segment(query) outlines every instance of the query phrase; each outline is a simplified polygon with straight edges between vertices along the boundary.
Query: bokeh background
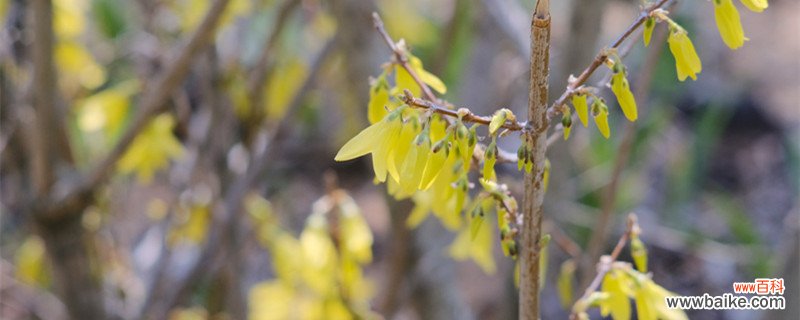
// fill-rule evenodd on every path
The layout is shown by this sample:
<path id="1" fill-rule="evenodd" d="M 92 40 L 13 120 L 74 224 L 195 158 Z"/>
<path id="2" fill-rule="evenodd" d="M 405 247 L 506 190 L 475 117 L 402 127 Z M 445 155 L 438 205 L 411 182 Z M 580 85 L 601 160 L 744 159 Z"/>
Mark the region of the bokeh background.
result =
<path id="1" fill-rule="evenodd" d="M 370 76 L 377 76 L 391 54 L 372 26 L 371 12 L 380 12 L 392 37 L 404 40 L 432 73 L 439 75 L 449 88 L 444 99 L 486 115 L 503 106 L 522 116 L 527 105 L 529 16 L 534 1 L 500 0 L 233 0 L 210 43 L 193 56 L 186 75 L 169 95 L 166 112 L 175 120 L 171 132 L 184 151 L 147 178 L 120 170 L 95 193 L 96 201 L 82 213 L 80 244 L 86 246 L 94 278 L 100 283 L 101 303 L 111 318 L 185 317 L 244 318 L 255 302 L 247 297 L 254 286 L 275 277 L 270 251 L 259 242 L 258 229 L 245 213 L 228 220 L 216 207 L 258 161 L 260 169 L 250 176 L 249 189 L 270 202 L 279 224 L 296 237 L 305 226 L 314 202 L 327 193 L 333 176 L 360 208 L 374 236 L 373 259 L 363 270 L 373 285 L 369 308 L 389 319 L 510 319 L 516 317 L 516 290 L 513 283 L 513 264 L 495 243 L 496 271 L 488 275 L 471 261 L 454 261 L 446 252 L 455 235 L 432 216 L 412 231 L 404 226 L 413 203 L 388 197 L 384 185 L 375 185 L 368 157 L 337 164 L 332 158 L 344 142 L 365 127 Z M 608 234 L 595 243 L 600 252 L 609 252 L 624 229 L 627 212 L 638 214 L 654 280 L 669 290 L 684 295 L 732 293 L 731 283 L 759 278 L 785 278 L 787 311 L 689 311 L 691 319 L 797 319 L 800 225 L 798 136 L 800 132 L 800 2 L 772 0 L 766 12 L 753 13 L 738 4 L 748 42 L 733 52 L 720 40 L 709 1 L 677 1 L 670 15 L 689 31 L 704 66 L 696 81 L 678 82 L 661 24 L 649 49 L 637 38 L 625 60 L 640 109 L 640 119 L 631 126 L 611 104 L 611 139 L 603 139 L 594 128 L 574 127 L 569 141 L 558 141 L 547 153 L 553 167 L 544 212 L 551 229 L 588 250 L 602 216 L 607 215 Z M 69 144 L 75 171 L 54 169 L 61 177 L 89 171 L 111 148 L 138 111 L 142 99 L 200 23 L 211 1 L 171 0 L 55 0 L 55 59 L 58 117 L 65 125 L 64 136 L 48 136 L 56 144 Z M 32 80 L 35 1 L 5 0 L 0 4 L 3 28 L 0 37 L 0 137 L 2 198 L 0 316 L 4 319 L 60 319 L 69 317 L 56 280 L 59 276 L 42 240 L 50 230 L 38 225 L 28 202 L 33 192 L 25 132 L 40 129 L 31 125 L 31 101 L 40 91 Z M 598 50 L 613 41 L 639 14 L 640 1 L 572 0 L 552 3 L 551 100 L 562 93 L 568 76 L 585 69 Z M 550 243 L 547 279 L 543 291 L 543 319 L 567 318 L 555 290 L 555 274 L 570 254 Z M 230 227 L 235 237 L 218 251 L 228 251 L 223 262 L 209 263 L 203 255 L 214 231 Z M 521 176 L 513 163 L 498 166 L 499 177 L 521 199 Z M 582 292 L 591 262 L 577 273 L 575 292 Z M 161 307 L 158 296 L 174 287 L 185 288 Z M 515 151 L 519 141 L 509 138 L 500 147 Z M 588 83 L 600 82 L 607 71 L 602 69 Z M 248 159 L 251 152 L 269 155 Z M 613 101 L 608 89 L 600 93 Z"/>

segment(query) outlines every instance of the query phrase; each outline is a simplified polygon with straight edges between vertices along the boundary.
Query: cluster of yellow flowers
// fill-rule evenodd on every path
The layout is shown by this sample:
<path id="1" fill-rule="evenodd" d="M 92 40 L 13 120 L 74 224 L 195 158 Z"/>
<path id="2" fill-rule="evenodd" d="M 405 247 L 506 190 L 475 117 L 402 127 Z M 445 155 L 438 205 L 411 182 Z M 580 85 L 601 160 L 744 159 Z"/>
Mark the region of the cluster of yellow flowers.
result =
<path id="1" fill-rule="evenodd" d="M 412 227 L 418 225 L 431 213 L 439 219 L 447 229 L 459 231 L 459 235 L 450 248 L 451 255 L 457 259 L 473 259 L 487 272 L 493 272 L 495 268 L 491 253 L 492 239 L 490 225 L 477 222 L 494 207 L 498 209 L 499 227 L 504 240 L 503 247 L 506 254 L 513 257 L 516 253 L 512 223 L 504 218 L 516 212 L 516 202 L 509 194 L 504 185 L 498 185 L 494 168 L 497 158 L 496 140 L 505 121 L 515 121 L 513 113 L 506 109 L 499 110 L 494 116 L 489 128 L 492 143 L 476 152 L 478 138 L 475 125 L 468 127 L 462 119 L 463 113 L 456 119 L 446 119 L 432 111 L 411 108 L 395 96 L 407 89 L 413 96 L 423 92 L 412 75 L 398 62 L 386 66 L 381 74 L 372 81 L 368 111 L 368 119 L 372 124 L 347 142 L 334 158 L 338 161 L 346 161 L 370 154 L 376 182 L 386 182 L 389 193 L 399 199 L 411 198 L 416 204 L 406 224 Z M 446 87 L 439 78 L 425 70 L 420 59 L 408 53 L 408 65 L 422 82 L 441 93 L 446 92 Z M 468 176 L 473 160 L 483 160 L 481 185 L 486 189 L 474 199 L 470 199 L 469 192 L 471 185 Z M 468 224 L 463 223 L 462 213 L 466 207 L 472 214 Z M 529 171 L 533 163 L 529 161 L 525 165 Z M 482 159 L 478 156 L 481 150 L 483 154 Z"/>
<path id="2" fill-rule="evenodd" d="M 457 259 L 474 259 L 487 273 L 495 269 L 491 256 L 492 231 L 485 227 L 484 216 L 494 208 L 497 215 L 502 247 L 507 256 L 516 257 L 516 203 L 504 184 L 498 183 L 494 167 L 498 160 L 497 139 L 509 133 L 501 128 L 516 121 L 513 113 L 506 109 L 498 110 L 489 121 L 485 118 L 479 122 L 488 125 L 488 137 L 478 138 L 475 124 L 468 128 L 463 118 L 470 113 L 466 110 L 450 111 L 447 118 L 428 108 L 418 109 L 408 105 L 398 96 L 407 91 L 411 96 L 432 95 L 421 86 L 426 85 L 441 94 L 448 90 L 439 78 L 425 70 L 420 59 L 412 55 L 402 41 L 392 45 L 392 50 L 402 50 L 391 63 L 384 65 L 383 72 L 372 81 L 368 111 L 369 126 L 347 142 L 334 158 L 338 161 L 348 161 L 371 153 L 376 182 L 386 182 L 389 192 L 397 198 L 412 198 L 416 205 L 407 222 L 409 226 L 416 226 L 431 213 L 442 221 L 444 226 L 459 233 L 449 252 Z M 669 29 L 668 45 L 674 58 L 678 80 L 683 81 L 689 77 L 695 80 L 702 69 L 702 64 L 686 30 L 668 17 L 664 9 L 656 9 L 643 22 L 643 35 L 645 46 L 649 45 L 653 30 L 659 22 L 667 22 Z M 588 126 L 590 110 L 599 132 L 606 138 L 610 138 L 609 108 L 604 99 L 595 95 L 596 89 L 582 86 L 569 92 L 572 108 L 563 105 L 561 124 L 565 141 L 569 137 L 573 123 L 572 116 L 573 109 L 584 128 Z M 614 48 L 605 53 L 605 64 L 612 72 L 610 87 L 625 117 L 632 122 L 638 120 L 638 108 L 627 77 L 627 69 Z M 740 47 L 745 40 L 738 14 L 731 0 L 713 0 L 718 27 L 725 43 L 733 49 Z M 517 152 L 518 169 L 530 172 L 533 167 L 532 151 L 524 140 Z M 473 186 L 467 176 L 473 164 L 481 164 L 479 180 L 482 190 L 471 200 L 469 191 Z M 741 0 L 746 6 L 757 13 L 767 7 L 767 0 Z M 549 174 L 549 161 L 544 164 L 544 178 L 546 186 Z M 462 223 L 462 212 L 467 212 L 468 224 Z M 478 144 L 481 138 L 490 142 L 484 147 Z"/>
<path id="3" fill-rule="evenodd" d="M 675 295 L 654 282 L 648 273 L 647 266 L 647 251 L 639 236 L 639 230 L 638 225 L 631 230 L 630 252 L 634 262 L 634 267 L 630 263 L 622 262 L 600 261 L 607 264 L 608 272 L 603 276 L 600 290 L 583 297 L 573 305 L 572 310 L 578 319 L 589 319 L 587 310 L 592 307 L 599 307 L 602 317 L 611 316 L 614 320 L 631 319 L 631 299 L 636 303 L 637 319 L 672 319 L 676 320 L 687 319 L 686 313 L 679 309 L 668 309 L 664 303 L 666 297 Z M 563 304 L 567 305 L 571 304 L 572 290 L 572 280 L 576 266 L 573 260 L 567 260 L 562 266 L 558 281 L 558 291 Z"/>
<path id="4" fill-rule="evenodd" d="M 680 81 L 684 81 L 688 77 L 697 80 L 697 74 L 702 71 L 702 63 L 685 29 L 668 17 L 666 11 L 659 9 L 653 11 L 650 16 L 644 22 L 643 38 L 645 46 L 649 46 L 653 30 L 658 22 L 667 22 L 669 26 L 668 44 L 675 61 L 677 76 Z M 713 0 L 715 11 L 715 18 L 718 29 L 725 44 L 734 50 L 742 46 L 747 39 L 744 34 L 738 11 L 731 0 Z M 611 88 L 626 118 L 630 121 L 635 121 L 638 117 L 636 103 L 630 88 L 625 67 L 612 49 L 609 59 L 606 64 L 610 67 L 613 73 L 611 80 Z M 608 108 L 603 99 L 596 96 L 587 88 L 583 88 L 572 95 L 572 105 L 585 128 L 588 124 L 588 109 L 587 96 L 592 96 L 591 110 L 598 129 L 605 138 L 610 138 L 610 129 L 608 123 Z M 767 0 L 742 0 L 743 4 L 749 9 L 755 12 L 761 12 L 769 6 Z M 569 137 L 572 123 L 571 110 L 565 107 L 562 119 L 563 134 L 565 141 Z"/>
<path id="5" fill-rule="evenodd" d="M 352 198 L 340 190 L 336 190 L 316 201 L 304 229 L 298 239 L 281 227 L 269 201 L 256 195 L 250 195 L 246 200 L 246 209 L 254 221 L 260 243 L 270 251 L 276 279 L 268 280 L 255 285 L 249 293 L 250 305 L 249 318 L 254 320 L 311 319 L 370 319 L 377 318 L 369 309 L 369 301 L 374 290 L 372 284 L 363 275 L 362 266 L 372 261 L 372 233 Z"/>

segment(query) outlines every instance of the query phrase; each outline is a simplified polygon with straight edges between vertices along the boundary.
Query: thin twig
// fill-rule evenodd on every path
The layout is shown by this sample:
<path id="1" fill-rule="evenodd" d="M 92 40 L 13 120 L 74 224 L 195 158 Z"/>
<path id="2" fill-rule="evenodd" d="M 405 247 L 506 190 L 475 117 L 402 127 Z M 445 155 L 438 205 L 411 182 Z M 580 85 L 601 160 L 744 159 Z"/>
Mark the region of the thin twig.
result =
<path id="1" fill-rule="evenodd" d="M 420 87 L 426 98 L 435 102 L 438 100 L 429 87 L 422 81 L 420 76 L 416 72 L 409 64 L 408 59 L 404 51 L 394 41 L 385 29 L 383 22 L 377 13 L 373 12 L 373 20 L 374 26 L 392 51 L 397 61 L 395 61 L 403 67 Z"/>
<path id="2" fill-rule="evenodd" d="M 545 220 L 543 224 L 543 229 L 550 233 L 555 243 L 565 252 L 575 259 L 580 259 L 582 251 L 579 245 L 572 239 L 554 222 L 549 220 Z"/>
<path id="3" fill-rule="evenodd" d="M 462 121 L 481 124 L 484 125 L 489 125 L 491 121 L 491 117 L 477 115 L 465 108 L 461 108 L 458 110 L 449 109 L 432 101 L 414 97 L 409 90 L 405 89 L 404 94 L 401 98 L 403 102 L 413 107 L 428 109 L 432 112 L 456 118 L 460 116 Z M 524 130 L 525 127 L 523 123 L 508 120 L 500 127 L 513 131 L 519 131 Z"/>
<path id="4" fill-rule="evenodd" d="M 621 236 L 610 255 L 601 257 L 601 258 L 597 265 L 597 274 L 589 285 L 580 299 L 576 303 L 587 300 L 591 294 L 597 290 L 600 286 L 604 277 L 611 268 L 611 266 L 617 259 L 627 243 L 633 230 L 635 230 L 639 228 L 636 216 L 633 212 L 628 215 L 626 231 Z M 576 319 L 577 316 L 574 309 L 573 312 L 570 316 L 570 319 Z"/>

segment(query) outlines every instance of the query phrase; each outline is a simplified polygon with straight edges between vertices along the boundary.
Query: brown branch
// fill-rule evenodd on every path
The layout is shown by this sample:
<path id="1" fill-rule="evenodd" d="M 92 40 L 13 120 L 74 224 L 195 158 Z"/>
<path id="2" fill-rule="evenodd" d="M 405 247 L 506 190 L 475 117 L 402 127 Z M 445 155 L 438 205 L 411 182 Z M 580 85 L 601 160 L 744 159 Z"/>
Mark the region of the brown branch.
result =
<path id="1" fill-rule="evenodd" d="M 580 246 L 563 231 L 554 221 L 546 220 L 543 224 L 543 229 L 550 233 L 554 242 L 565 252 L 575 259 L 580 259 L 581 255 L 581 250 Z"/>
<path id="2" fill-rule="evenodd" d="M 408 59 L 404 51 L 394 41 L 385 29 L 383 22 L 377 13 L 373 12 L 373 20 L 374 26 L 392 51 L 397 63 L 401 65 L 421 88 L 426 98 L 431 101 L 438 101 L 438 100 L 429 87 L 422 81 L 420 76 L 416 72 L 409 64 Z"/>
<path id="3" fill-rule="evenodd" d="M 534 170 L 525 173 L 524 186 L 524 196 L 522 209 L 523 223 L 521 231 L 519 279 L 519 319 L 540 319 L 539 294 L 541 280 L 539 276 L 541 247 L 542 219 L 543 213 L 542 206 L 545 192 L 543 180 L 548 122 L 547 112 L 549 65 L 550 33 L 551 23 L 549 9 L 549 0 L 539 0 L 536 5 L 531 24 L 531 56 L 528 116 L 528 122 L 531 126 L 530 130 L 525 130 L 527 147 L 533 154 L 532 160 L 535 166 Z"/>
<path id="4" fill-rule="evenodd" d="M 655 10 L 661 8 L 668 2 L 673 0 L 659 0 L 658 2 L 643 10 L 639 16 L 612 44 L 609 48 L 605 48 L 600 51 L 590 65 L 585 69 L 581 73 L 577 78 L 571 79 L 565 90 L 559 98 L 552 104 L 547 113 L 548 118 L 551 119 L 560 113 L 562 107 L 566 102 L 575 92 L 575 90 L 585 83 L 589 78 L 606 60 L 609 57 L 610 49 L 616 49 L 638 29 L 650 15 Z"/>
<path id="5" fill-rule="evenodd" d="M 47 194 L 55 179 L 54 171 L 55 162 L 53 141 L 58 135 L 54 130 L 56 110 L 55 103 L 56 90 L 55 81 L 55 71 L 53 61 L 53 46 L 54 38 L 52 20 L 53 22 L 53 9 L 52 2 L 47 0 L 39 0 L 31 2 L 31 10 L 33 14 L 33 83 L 31 95 L 35 116 L 34 126 L 31 130 L 32 143 L 30 147 L 31 165 L 31 174 L 33 181 L 33 185 L 38 196 L 43 196 Z"/>
<path id="6" fill-rule="evenodd" d="M 456 118 L 461 117 L 462 121 L 467 122 L 480 124 L 488 126 L 491 121 L 491 117 L 477 115 L 465 108 L 461 108 L 458 110 L 453 110 L 429 100 L 414 97 L 409 90 L 405 89 L 403 97 L 401 96 L 402 101 L 410 106 L 420 108 L 427 109 L 432 112 Z M 520 131 L 525 129 L 525 125 L 522 123 L 507 120 L 501 127 L 512 131 Z"/>
<path id="7" fill-rule="evenodd" d="M 630 238 L 632 232 L 639 229 L 637 219 L 635 213 L 629 213 L 627 220 L 627 224 L 626 231 L 621 236 L 610 255 L 601 257 L 601 258 L 597 265 L 597 274 L 587 288 L 582 296 L 575 304 L 576 304 L 589 298 L 589 296 L 599 288 L 605 275 L 610 270 L 612 265 L 618 258 Z M 570 315 L 570 319 L 577 319 L 577 315 L 573 309 L 573 313 Z"/>

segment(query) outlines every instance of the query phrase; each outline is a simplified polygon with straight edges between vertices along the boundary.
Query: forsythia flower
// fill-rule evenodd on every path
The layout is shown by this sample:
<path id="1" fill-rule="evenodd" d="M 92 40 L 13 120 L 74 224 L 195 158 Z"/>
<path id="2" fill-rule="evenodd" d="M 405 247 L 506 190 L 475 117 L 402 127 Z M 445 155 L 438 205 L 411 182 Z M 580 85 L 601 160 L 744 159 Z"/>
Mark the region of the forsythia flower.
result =
<path id="1" fill-rule="evenodd" d="M 172 133 L 172 129 L 174 125 L 174 120 L 169 114 L 163 114 L 153 119 L 150 123 L 135 139 L 127 151 L 118 162 L 118 169 L 123 173 L 130 173 L 135 171 L 140 181 L 149 182 L 152 178 L 155 171 L 166 166 L 170 160 L 179 157 L 183 152 L 182 146 Z"/>
<path id="2" fill-rule="evenodd" d="M 629 86 L 629 83 L 625 76 L 624 66 L 620 63 L 616 63 L 614 69 L 614 74 L 611 80 L 611 88 L 616 97 L 623 112 L 627 119 L 632 122 L 638 118 L 637 105 Z"/>
<path id="3" fill-rule="evenodd" d="M 481 223 L 474 232 L 474 237 L 470 227 L 463 228 L 458 234 L 449 249 L 449 253 L 455 260 L 462 260 L 471 259 L 480 266 L 482 270 L 488 274 L 494 274 L 496 267 L 492 254 L 493 238 L 492 225 L 485 223 Z"/>
<path id="4" fill-rule="evenodd" d="M 601 134 L 607 139 L 610 137 L 610 131 L 608 121 L 608 109 L 604 102 L 599 99 L 594 99 L 592 106 L 592 110 L 594 117 L 595 122 Z"/>
<path id="5" fill-rule="evenodd" d="M 696 74 L 701 72 L 702 68 L 701 62 L 697 54 L 691 41 L 688 37 L 686 31 L 680 28 L 673 27 L 670 31 L 668 42 L 671 51 L 676 61 L 676 67 L 679 80 L 684 81 L 687 76 L 693 78 L 691 79 L 696 80 Z"/>
<path id="6" fill-rule="evenodd" d="M 339 151 L 335 157 L 335 161 L 344 161 L 354 159 L 367 154 L 372 154 L 374 172 L 378 181 L 385 182 L 388 170 L 387 167 L 393 148 L 403 126 L 401 115 L 402 108 L 398 108 L 382 120 L 366 128 L 346 143 Z"/>
<path id="7" fill-rule="evenodd" d="M 577 94 L 572 96 L 572 102 L 579 119 L 584 126 L 584 127 L 588 127 L 588 111 L 587 96 L 584 94 Z"/>
<path id="8" fill-rule="evenodd" d="M 389 103 L 389 94 L 386 82 L 384 76 L 381 76 L 371 88 L 370 91 L 370 98 L 368 108 L 368 119 L 371 124 L 381 121 L 388 113 L 386 107 Z"/>
<path id="9" fill-rule="evenodd" d="M 741 0 L 742 4 L 743 4 L 749 9 L 754 12 L 761 12 L 768 7 L 768 0 Z"/>
<path id="10" fill-rule="evenodd" d="M 748 38 L 745 37 L 741 23 L 738 11 L 731 1 L 733 0 L 713 0 L 715 11 L 715 20 L 721 36 L 726 45 L 732 49 L 736 49 L 742 46 Z"/>
<path id="11" fill-rule="evenodd" d="M 420 59 L 408 53 L 409 65 L 424 83 L 434 90 L 442 94 L 446 93 L 447 89 L 443 82 L 437 77 L 424 69 Z M 395 65 L 396 83 L 397 88 L 401 90 L 406 89 L 410 90 L 414 96 L 419 96 L 421 93 L 421 89 L 417 82 L 413 78 L 400 64 Z"/>
<path id="12" fill-rule="evenodd" d="M 606 274 L 602 283 L 602 292 L 608 293 L 608 298 L 603 300 L 600 304 L 601 314 L 604 317 L 611 315 L 613 319 L 630 319 L 631 309 L 628 296 L 630 293 L 629 284 L 625 284 L 624 281 L 629 281 L 621 271 L 617 270 L 613 270 Z M 636 308 L 640 307 L 638 304 Z"/>
<path id="13" fill-rule="evenodd" d="M 649 45 L 651 38 L 656 22 L 655 18 L 651 17 L 650 17 L 645 20 L 644 26 L 643 37 L 645 46 L 649 46 Z"/>

